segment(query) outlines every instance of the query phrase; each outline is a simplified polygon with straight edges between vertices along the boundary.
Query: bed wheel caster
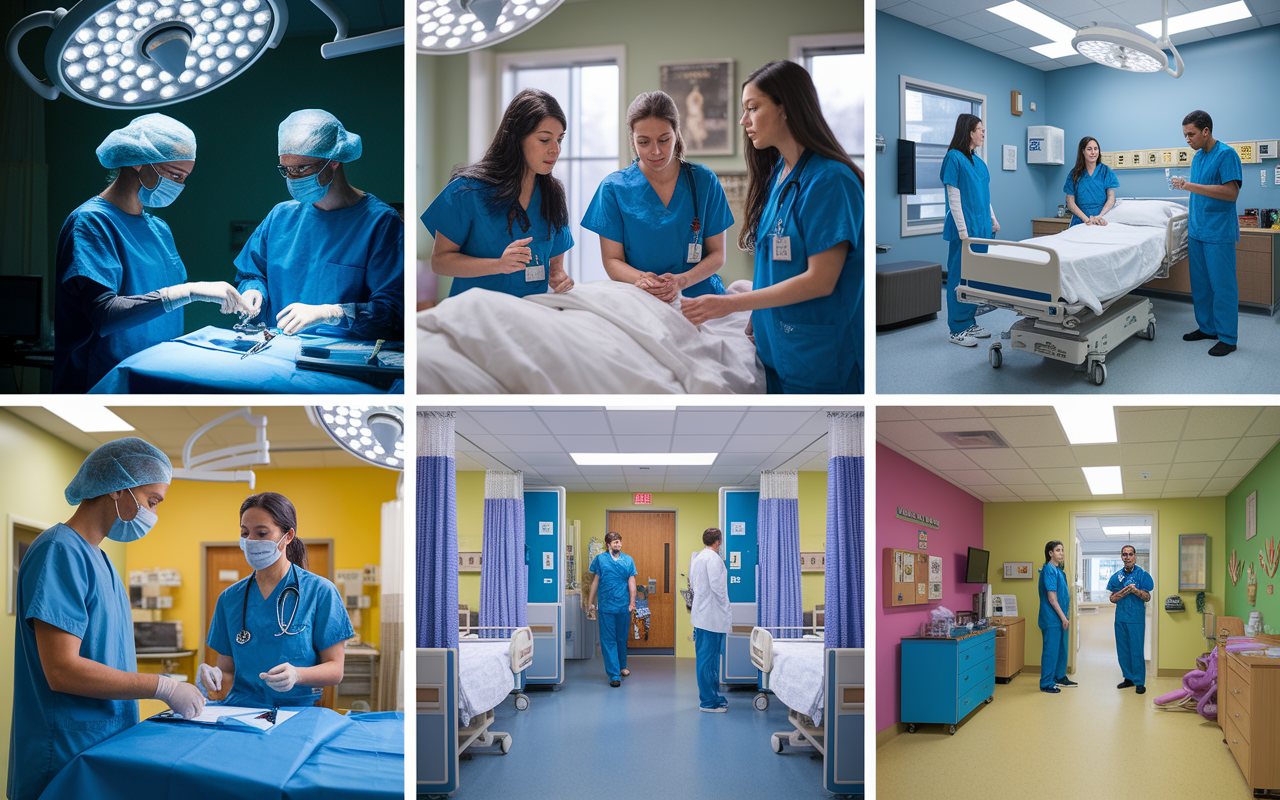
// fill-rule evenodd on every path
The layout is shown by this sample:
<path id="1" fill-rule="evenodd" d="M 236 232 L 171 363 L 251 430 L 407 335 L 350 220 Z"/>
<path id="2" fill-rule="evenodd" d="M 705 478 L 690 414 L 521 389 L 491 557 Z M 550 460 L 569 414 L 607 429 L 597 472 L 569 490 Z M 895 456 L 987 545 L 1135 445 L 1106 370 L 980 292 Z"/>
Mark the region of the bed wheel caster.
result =
<path id="1" fill-rule="evenodd" d="M 994 701 L 994 697 L 993 695 L 986 698 L 984 702 L 988 704 Z"/>
<path id="2" fill-rule="evenodd" d="M 1146 330 L 1146 334 L 1145 338 L 1150 341 L 1154 340 L 1156 333 L 1156 324 L 1154 320 L 1149 322 Z"/>
<path id="3" fill-rule="evenodd" d="M 516 710 L 521 711 L 527 710 L 529 706 L 529 697 L 524 694 L 517 694 L 514 703 Z"/>
<path id="4" fill-rule="evenodd" d="M 511 741 L 510 736 L 503 736 L 498 743 L 502 754 L 506 754 L 510 751 Z"/>
<path id="5" fill-rule="evenodd" d="M 784 744 L 782 740 L 776 734 L 771 736 L 771 746 L 775 753 L 781 754 L 783 752 Z"/>
<path id="6" fill-rule="evenodd" d="M 992 368 L 999 369 L 1002 364 L 1002 355 L 1001 348 L 998 343 L 994 343 L 989 349 L 989 361 Z"/>
<path id="7" fill-rule="evenodd" d="M 949 734 L 953 736 L 956 732 L 956 727 L 954 724 L 949 726 Z"/>
<path id="8" fill-rule="evenodd" d="M 907 726 L 907 732 L 913 734 L 916 732 L 917 728 L 916 724 L 910 722 Z"/>
<path id="9" fill-rule="evenodd" d="M 761 693 L 756 694 L 753 700 L 753 704 L 754 708 L 760 711 L 765 711 L 768 707 L 769 703 L 769 699 L 766 693 L 761 692 Z"/>
<path id="10" fill-rule="evenodd" d="M 1100 362 L 1095 362 L 1089 372 L 1090 380 L 1096 385 L 1101 386 L 1106 380 L 1107 371 L 1104 363 Z"/>

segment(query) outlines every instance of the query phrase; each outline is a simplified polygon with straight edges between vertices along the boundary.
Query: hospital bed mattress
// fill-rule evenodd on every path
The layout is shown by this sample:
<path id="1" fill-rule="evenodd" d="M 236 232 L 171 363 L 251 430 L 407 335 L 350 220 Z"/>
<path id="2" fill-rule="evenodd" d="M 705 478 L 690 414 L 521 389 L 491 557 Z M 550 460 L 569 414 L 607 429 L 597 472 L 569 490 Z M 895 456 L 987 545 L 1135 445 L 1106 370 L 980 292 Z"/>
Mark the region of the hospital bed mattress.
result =
<path id="1" fill-rule="evenodd" d="M 514 675 L 511 670 L 510 642 L 473 642 L 465 641 L 459 643 L 459 715 L 462 728 L 469 726 L 472 718 L 483 714 L 496 706 L 516 688 Z"/>
<path id="2" fill-rule="evenodd" d="M 745 334 L 750 312 L 738 312 L 695 328 L 677 309 L 626 283 L 598 281 L 578 285 L 565 294 L 544 294 L 522 298 L 474 288 L 418 314 L 419 392 L 484 394 L 513 393 L 547 394 L 556 393 L 764 393 L 764 373 L 751 340 Z"/>
<path id="3" fill-rule="evenodd" d="M 775 639 L 773 643 L 772 666 L 769 676 L 769 688 L 788 708 L 812 718 L 816 727 L 821 725 L 825 689 L 823 660 L 825 649 L 821 643 L 809 643 L 789 642 Z"/>

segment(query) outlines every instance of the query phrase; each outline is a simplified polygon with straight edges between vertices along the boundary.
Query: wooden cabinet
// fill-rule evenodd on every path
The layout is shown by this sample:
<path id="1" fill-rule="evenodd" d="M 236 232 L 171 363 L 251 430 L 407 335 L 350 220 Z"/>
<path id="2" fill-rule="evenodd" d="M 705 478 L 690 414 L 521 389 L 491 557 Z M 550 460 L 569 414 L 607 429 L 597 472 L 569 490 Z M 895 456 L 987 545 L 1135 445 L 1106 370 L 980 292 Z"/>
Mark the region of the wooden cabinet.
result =
<path id="1" fill-rule="evenodd" d="M 1218 712 L 1225 743 L 1240 767 L 1248 785 L 1258 795 L 1266 791 L 1280 791 L 1280 660 L 1229 653 L 1219 647 Z M 1275 645 L 1280 645 L 1280 637 L 1257 637 Z"/>
<path id="2" fill-rule="evenodd" d="M 996 638 L 994 627 L 957 639 L 908 637 L 901 640 L 900 720 L 908 725 L 908 732 L 914 732 L 918 723 L 940 723 L 949 726 L 949 732 L 955 734 L 955 725 L 984 703 L 993 700 Z"/>
<path id="3" fill-rule="evenodd" d="M 1236 266 L 1240 305 L 1261 308 L 1273 313 L 1280 304 L 1280 241 L 1277 241 L 1280 231 L 1269 229 L 1252 229 L 1246 228 L 1241 230 L 1241 240 L 1236 243 Z M 1188 260 L 1184 258 L 1171 267 L 1168 278 L 1149 281 L 1142 288 L 1182 295 L 1191 295 Z"/>
<path id="4" fill-rule="evenodd" d="M 1032 230 L 1033 238 L 1043 236 L 1056 234 L 1066 230 L 1070 227 L 1071 217 L 1041 217 L 1043 218 L 1032 218 Z"/>
<path id="5" fill-rule="evenodd" d="M 996 681 L 1000 683 L 1009 683 L 1013 677 L 1025 667 L 1025 619 L 1020 617 L 993 617 L 990 621 L 996 628 L 994 672 Z"/>

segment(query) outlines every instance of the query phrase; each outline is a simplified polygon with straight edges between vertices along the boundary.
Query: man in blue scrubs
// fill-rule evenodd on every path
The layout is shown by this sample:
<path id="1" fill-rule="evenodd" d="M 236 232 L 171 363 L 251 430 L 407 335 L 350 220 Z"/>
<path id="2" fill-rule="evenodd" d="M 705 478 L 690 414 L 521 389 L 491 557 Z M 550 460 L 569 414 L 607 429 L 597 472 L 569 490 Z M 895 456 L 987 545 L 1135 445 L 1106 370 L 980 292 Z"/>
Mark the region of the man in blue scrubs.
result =
<path id="1" fill-rule="evenodd" d="M 1238 286 L 1236 272 L 1235 244 L 1240 238 L 1235 202 L 1242 184 L 1241 162 L 1235 150 L 1214 138 L 1211 117 L 1204 110 L 1190 112 L 1183 120 L 1184 139 L 1197 151 L 1192 160 L 1191 181 L 1177 177 L 1172 180 L 1173 188 L 1191 191 L 1189 207 L 1189 251 L 1190 279 L 1197 329 L 1183 336 L 1184 341 L 1219 340 L 1209 351 L 1210 356 L 1224 356 L 1236 350 L 1238 326 Z"/>
<path id="2" fill-rule="evenodd" d="M 600 640 L 606 671 L 612 687 L 620 686 L 621 678 L 630 674 L 626 668 L 627 644 L 631 615 L 636 609 L 636 567 L 632 558 L 622 553 L 622 535 L 610 531 L 605 538 L 607 551 L 597 555 L 590 565 L 590 571 L 594 576 L 589 594 L 589 613 L 594 615 L 598 612 Z M 599 593 L 599 608 L 595 605 Z"/>
<path id="3" fill-rule="evenodd" d="M 1154 581 L 1148 573 L 1136 564 L 1136 549 L 1130 545 L 1122 547 L 1121 556 L 1124 566 L 1112 576 L 1107 585 L 1111 603 L 1116 605 L 1114 625 L 1118 657 L 1124 681 L 1116 687 L 1120 689 L 1136 686 L 1137 694 L 1145 694 L 1145 659 L 1144 652 L 1146 603 L 1154 589 Z"/>
<path id="4" fill-rule="evenodd" d="M 689 581 L 694 596 L 691 617 L 694 630 L 697 681 L 699 692 L 700 710 L 704 712 L 724 712 L 728 705 L 727 698 L 718 693 L 718 658 L 724 644 L 725 636 L 731 629 L 731 615 L 727 589 L 727 569 L 720 553 L 723 540 L 722 531 L 713 527 L 704 531 L 703 538 L 705 549 L 694 556 L 690 566 Z"/>

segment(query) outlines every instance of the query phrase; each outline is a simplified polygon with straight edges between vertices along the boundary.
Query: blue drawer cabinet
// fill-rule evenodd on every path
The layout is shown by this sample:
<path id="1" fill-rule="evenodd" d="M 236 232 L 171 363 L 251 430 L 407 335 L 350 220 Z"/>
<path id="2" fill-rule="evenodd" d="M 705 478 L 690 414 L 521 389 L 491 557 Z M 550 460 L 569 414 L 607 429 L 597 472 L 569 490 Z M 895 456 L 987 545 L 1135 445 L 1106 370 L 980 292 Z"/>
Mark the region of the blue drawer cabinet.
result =
<path id="1" fill-rule="evenodd" d="M 954 734 L 956 725 L 982 704 L 992 700 L 995 682 L 995 628 L 960 639 L 904 638 L 901 642 L 900 718 L 913 733 L 919 723 L 940 723 L 949 726 L 949 732 Z"/>

